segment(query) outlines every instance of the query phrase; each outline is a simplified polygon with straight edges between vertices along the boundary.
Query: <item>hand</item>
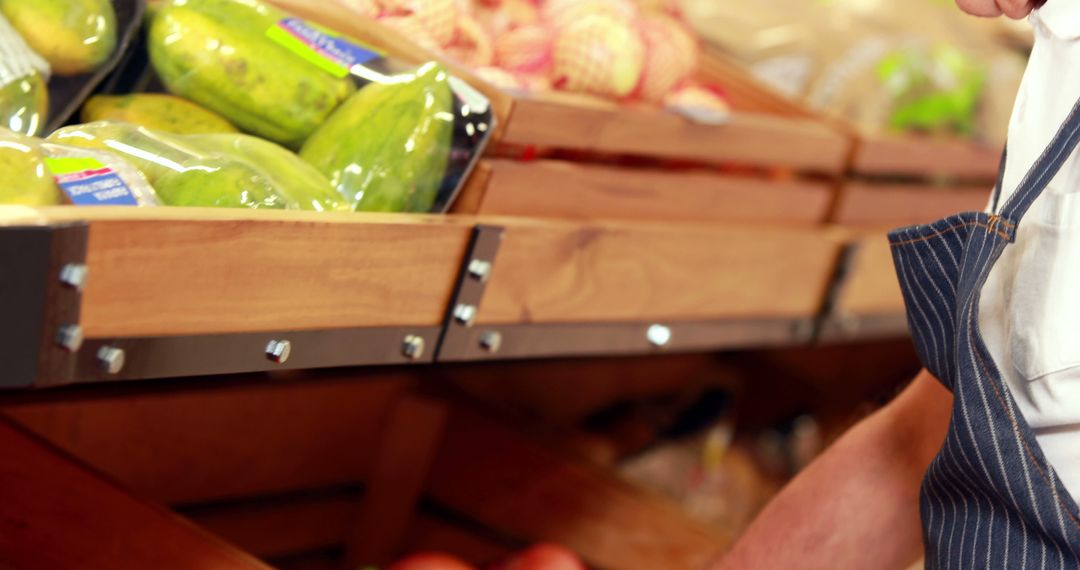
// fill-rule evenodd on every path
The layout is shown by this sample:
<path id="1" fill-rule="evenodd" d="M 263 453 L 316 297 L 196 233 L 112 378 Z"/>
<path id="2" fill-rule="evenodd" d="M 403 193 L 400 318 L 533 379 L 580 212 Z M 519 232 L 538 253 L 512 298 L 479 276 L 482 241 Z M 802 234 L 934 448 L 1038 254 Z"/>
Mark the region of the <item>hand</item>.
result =
<path id="1" fill-rule="evenodd" d="M 1003 15 L 1016 19 L 1024 18 L 1034 9 L 1044 4 L 1046 0 L 956 0 L 957 5 L 966 12 L 981 17 L 995 17 Z"/>

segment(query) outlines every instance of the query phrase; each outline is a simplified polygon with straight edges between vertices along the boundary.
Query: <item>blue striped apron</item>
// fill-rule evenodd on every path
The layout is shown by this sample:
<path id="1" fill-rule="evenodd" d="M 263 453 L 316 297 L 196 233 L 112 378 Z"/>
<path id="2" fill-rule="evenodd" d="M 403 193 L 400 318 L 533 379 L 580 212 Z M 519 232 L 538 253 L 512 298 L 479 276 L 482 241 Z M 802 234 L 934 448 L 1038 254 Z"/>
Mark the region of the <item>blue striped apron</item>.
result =
<path id="1" fill-rule="evenodd" d="M 955 396 L 946 442 L 929 467 L 922 484 L 920 500 L 927 569 L 963 568 L 1080 569 L 1080 509 L 1051 468 L 982 340 L 978 326 L 979 295 L 984 282 L 1003 250 L 1015 240 L 1017 227 L 1030 205 L 1042 192 L 1080 142 L 1080 102 L 1013 195 L 999 210 L 995 196 L 994 214 L 966 212 L 929 224 L 900 229 L 889 234 L 895 266 L 904 296 L 909 326 L 921 361 Z"/>

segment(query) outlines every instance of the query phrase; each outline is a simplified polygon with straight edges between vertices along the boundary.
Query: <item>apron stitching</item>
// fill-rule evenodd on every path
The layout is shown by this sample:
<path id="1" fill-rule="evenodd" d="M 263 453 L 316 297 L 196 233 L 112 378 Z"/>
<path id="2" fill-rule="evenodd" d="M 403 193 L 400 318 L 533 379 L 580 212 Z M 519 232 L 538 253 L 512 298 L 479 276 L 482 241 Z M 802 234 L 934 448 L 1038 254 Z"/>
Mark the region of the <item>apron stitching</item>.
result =
<path id="1" fill-rule="evenodd" d="M 1011 241 L 1011 236 L 1001 230 L 996 229 L 979 221 L 970 221 L 954 225 L 934 232 L 928 235 L 896 242 L 889 244 L 894 248 L 900 246 L 926 241 L 946 235 L 947 233 L 954 232 L 959 229 L 967 227 L 976 226 L 981 227 L 993 232 L 1006 240 Z"/>
<path id="2" fill-rule="evenodd" d="M 973 346 L 972 349 L 977 359 L 987 378 L 991 380 L 989 383 L 999 403 L 1004 410 L 1014 430 L 1019 431 L 1019 424 L 1009 407 L 1005 403 L 1004 398 L 986 364 L 977 346 Z M 1046 483 L 1052 487 L 1053 483 L 1040 464 L 1025 438 L 1021 436 L 1020 441 L 1033 464 Z M 1080 522 L 1069 507 L 1060 497 L 1057 493 L 1054 493 L 1056 502 L 1068 516 L 1076 528 L 1080 530 Z"/>

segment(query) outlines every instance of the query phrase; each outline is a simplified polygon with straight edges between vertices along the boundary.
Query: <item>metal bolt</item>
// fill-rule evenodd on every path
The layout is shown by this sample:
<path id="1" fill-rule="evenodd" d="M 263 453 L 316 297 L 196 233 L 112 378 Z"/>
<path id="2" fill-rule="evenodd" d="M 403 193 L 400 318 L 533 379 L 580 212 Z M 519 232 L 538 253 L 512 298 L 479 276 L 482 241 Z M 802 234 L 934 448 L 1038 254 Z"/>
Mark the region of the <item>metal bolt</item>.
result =
<path id="1" fill-rule="evenodd" d="M 126 355 L 124 350 L 109 346 L 104 346 L 99 349 L 97 356 L 98 362 L 102 371 L 110 375 L 118 374 L 124 367 L 126 360 Z"/>
<path id="2" fill-rule="evenodd" d="M 479 342 L 480 346 L 486 351 L 493 354 L 498 352 L 501 346 L 502 336 L 500 332 L 494 331 L 487 331 L 481 335 Z"/>
<path id="3" fill-rule="evenodd" d="M 467 327 L 471 327 L 473 325 L 476 315 L 477 309 L 475 305 L 459 304 L 454 308 L 453 316 L 458 323 Z"/>
<path id="4" fill-rule="evenodd" d="M 84 289 L 88 273 L 87 265 L 80 263 L 65 264 L 61 269 L 60 274 L 60 282 L 64 285 L 80 292 Z"/>
<path id="5" fill-rule="evenodd" d="M 425 349 L 425 339 L 416 335 L 407 335 L 403 341 L 402 352 L 404 356 L 411 360 L 418 360 L 423 356 Z"/>
<path id="6" fill-rule="evenodd" d="M 670 328 L 666 326 L 658 324 L 654 324 L 647 329 L 646 336 L 648 341 L 653 347 L 660 348 L 667 346 L 670 342 L 672 337 L 672 332 Z"/>
<path id="7" fill-rule="evenodd" d="M 482 283 L 486 283 L 490 275 L 492 267 L 491 262 L 477 259 L 471 261 L 468 267 L 468 274 L 474 279 Z"/>
<path id="8" fill-rule="evenodd" d="M 83 341 L 83 331 L 80 325 L 64 325 L 58 331 L 56 341 L 59 346 L 71 352 L 76 352 L 81 348 Z"/>
<path id="9" fill-rule="evenodd" d="M 271 340 L 266 347 L 266 355 L 268 359 L 277 364 L 283 364 L 289 359 L 291 352 L 291 343 L 287 340 Z"/>

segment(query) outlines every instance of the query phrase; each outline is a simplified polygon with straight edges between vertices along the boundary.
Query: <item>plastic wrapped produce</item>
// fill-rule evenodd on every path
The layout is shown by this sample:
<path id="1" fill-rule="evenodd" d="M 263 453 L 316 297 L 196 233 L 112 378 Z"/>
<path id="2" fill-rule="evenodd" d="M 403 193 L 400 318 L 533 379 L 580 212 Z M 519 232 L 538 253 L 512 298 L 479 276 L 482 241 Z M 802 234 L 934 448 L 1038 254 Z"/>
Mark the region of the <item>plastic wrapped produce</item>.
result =
<path id="1" fill-rule="evenodd" d="M 152 131 L 127 123 L 102 121 L 60 129 L 48 139 L 64 145 L 112 151 L 127 159 L 147 177 L 163 204 L 172 206 L 237 207 L 257 209 L 348 210 L 348 204 L 321 174 L 284 148 L 249 135 L 231 134 L 177 135 Z"/>
<path id="2" fill-rule="evenodd" d="M 104 120 L 120 121 L 135 124 L 153 130 L 181 134 L 234 133 L 238 130 L 225 119 L 216 114 L 180 97 L 163 94 L 149 94 L 116 95 L 95 95 L 82 108 L 81 119 L 86 123 Z"/>
<path id="3" fill-rule="evenodd" d="M 152 20 L 149 33 L 149 53 L 155 69 L 168 90 L 216 112 L 248 132 L 293 148 L 298 148 L 354 90 L 354 84 L 346 77 L 348 68 L 336 73 L 296 53 L 285 44 L 289 41 L 301 42 L 297 35 L 306 32 L 304 23 L 255 0 L 176 0 L 161 7 Z M 277 30 L 277 41 L 272 37 L 271 30 Z"/>
<path id="4" fill-rule="evenodd" d="M 44 166 L 45 155 L 38 139 L 22 135 L 0 128 L 0 204 L 10 204 L 34 206 L 54 205 L 62 203 L 62 195 L 51 174 Z"/>
<path id="5" fill-rule="evenodd" d="M 57 75 L 74 75 L 93 71 L 106 62 L 117 46 L 117 25 L 116 16 L 111 0 L 0 0 L 0 10 L 33 49 L 44 57 Z"/>
<path id="6" fill-rule="evenodd" d="M 11 204 L 31 206 L 47 206 L 68 203 L 79 205 L 111 205 L 152 206 L 158 203 L 153 190 L 143 175 L 121 158 L 109 152 L 54 144 L 0 128 L 0 204 Z"/>
<path id="7" fill-rule="evenodd" d="M 38 134 L 42 129 L 47 117 L 49 102 L 49 96 L 46 82 L 50 72 L 48 64 L 36 53 L 32 50 L 4 17 L 0 14 L 0 125 L 15 132 L 30 135 Z"/>
<path id="8" fill-rule="evenodd" d="M 428 211 L 434 202 L 447 165 L 453 128 L 453 100 L 447 73 L 437 64 L 428 64 L 409 74 L 397 77 L 391 82 L 369 84 L 346 102 L 305 144 L 300 155 L 330 178 L 341 194 L 347 197 L 358 211 Z"/>

